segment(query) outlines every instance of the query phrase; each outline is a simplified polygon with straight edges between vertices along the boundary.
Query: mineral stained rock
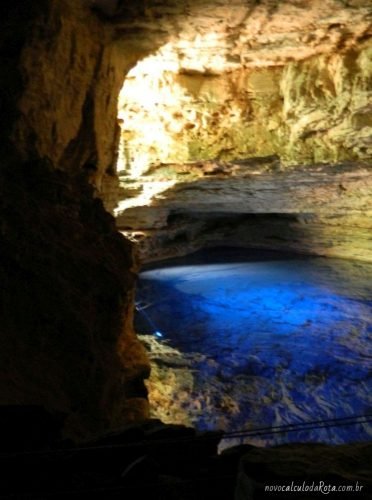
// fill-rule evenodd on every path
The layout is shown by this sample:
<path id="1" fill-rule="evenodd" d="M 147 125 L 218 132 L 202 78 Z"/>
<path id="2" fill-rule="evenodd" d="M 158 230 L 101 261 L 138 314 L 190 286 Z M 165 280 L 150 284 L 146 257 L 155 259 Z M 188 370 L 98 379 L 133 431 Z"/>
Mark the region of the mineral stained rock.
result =
<path id="1" fill-rule="evenodd" d="M 369 239 L 372 142 L 371 102 L 372 76 L 372 10 L 369 2 L 313 1 L 198 1 L 190 2 L 148 3 L 135 24 L 134 31 L 141 40 L 141 50 L 145 54 L 151 34 L 160 33 L 164 40 L 162 45 L 140 60 L 127 75 L 119 99 L 119 119 L 121 135 L 118 165 L 120 184 L 116 213 L 120 227 L 126 234 L 139 243 L 143 259 L 152 260 L 189 251 L 210 244 L 234 244 L 291 250 L 312 254 L 371 260 Z M 111 21 L 124 43 L 133 43 L 134 33 L 125 32 L 133 18 L 127 11 L 125 16 L 112 14 Z M 323 173 L 330 180 L 326 187 L 322 180 Z M 346 164 L 349 174 L 341 174 Z"/>
<path id="2" fill-rule="evenodd" d="M 139 62 L 128 75 L 120 95 L 119 110 L 122 133 L 122 148 L 119 166 L 128 170 L 142 168 L 151 163 L 165 163 L 212 159 L 228 160 L 252 156 L 279 155 L 285 164 L 321 162 L 335 162 L 340 160 L 371 158 L 371 140 L 372 10 L 369 1 L 343 2 L 338 0 L 286 1 L 196 1 L 149 3 L 133 28 L 132 19 L 116 20 L 119 34 L 128 44 L 135 30 L 138 46 L 159 33 L 167 37 L 160 48 Z"/>

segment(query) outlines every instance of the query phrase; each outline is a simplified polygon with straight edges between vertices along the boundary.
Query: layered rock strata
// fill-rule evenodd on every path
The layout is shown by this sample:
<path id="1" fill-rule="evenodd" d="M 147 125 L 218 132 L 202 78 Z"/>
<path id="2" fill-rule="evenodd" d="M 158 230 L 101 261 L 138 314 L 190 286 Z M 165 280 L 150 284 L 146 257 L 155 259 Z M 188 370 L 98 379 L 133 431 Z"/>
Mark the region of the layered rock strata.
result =
<path id="1" fill-rule="evenodd" d="M 142 41 L 136 51 L 145 54 L 148 49 L 147 36 L 150 32 L 158 33 L 164 44 L 148 57 L 143 57 L 128 74 L 119 99 L 119 118 L 121 136 L 118 165 L 120 184 L 116 213 L 121 228 L 140 243 L 143 259 L 149 260 L 186 252 L 207 244 L 223 243 L 282 249 L 332 256 L 371 259 L 369 247 L 370 215 L 368 201 L 370 194 L 370 168 L 372 155 L 371 90 L 372 10 L 368 2 L 313 1 L 309 2 L 242 2 L 238 0 L 228 4 L 223 0 L 215 2 L 148 3 L 134 15 L 132 11 L 119 6 L 109 16 L 120 37 L 131 45 L 138 36 Z M 244 165 L 262 175 L 245 178 Z M 348 173 L 340 174 L 346 163 Z M 131 31 L 126 31 L 135 16 Z M 280 171 L 288 169 L 288 178 Z M 356 177 L 351 181 L 353 168 Z"/>
<path id="2" fill-rule="evenodd" d="M 233 163 L 213 162 L 199 162 L 193 165 L 169 165 L 153 169 L 146 177 L 146 182 L 168 185 L 164 178 L 179 180 L 176 184 L 154 196 L 150 206 L 134 206 L 126 209 L 117 219 L 120 228 L 138 242 L 143 260 L 147 261 L 186 253 L 205 246 L 216 245 L 231 245 L 296 251 L 302 253 L 367 260 L 372 260 L 370 240 L 371 226 L 371 215 L 372 177 L 369 163 L 355 162 L 333 165 L 319 165 L 283 169 L 277 156 Z M 142 196 L 137 194 L 139 204 Z M 135 196 L 131 202 L 136 205 Z"/>

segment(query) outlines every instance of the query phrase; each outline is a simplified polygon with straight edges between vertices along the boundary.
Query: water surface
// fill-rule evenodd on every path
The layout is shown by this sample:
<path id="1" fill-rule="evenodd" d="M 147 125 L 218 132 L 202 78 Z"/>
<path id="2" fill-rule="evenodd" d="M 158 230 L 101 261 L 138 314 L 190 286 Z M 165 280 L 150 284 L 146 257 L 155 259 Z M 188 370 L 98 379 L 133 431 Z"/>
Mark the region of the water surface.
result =
<path id="1" fill-rule="evenodd" d="M 227 431 L 363 415 L 372 415 L 372 346 L 372 302 L 371 298 L 372 264 L 324 258 L 304 258 L 266 252 L 253 252 L 231 249 L 214 249 L 183 258 L 170 260 L 156 268 L 144 270 L 140 276 L 137 297 L 140 312 L 137 317 L 138 327 L 159 335 L 172 346 L 185 353 L 200 353 L 207 357 L 209 363 L 200 363 L 194 371 L 195 383 L 204 386 L 214 383 L 238 404 L 228 415 Z M 281 434 L 265 438 L 265 442 L 316 441 L 339 443 L 372 439 L 372 424 L 341 426 Z M 201 429 L 212 429 L 219 426 L 210 408 L 207 413 L 199 416 L 194 424 Z"/>

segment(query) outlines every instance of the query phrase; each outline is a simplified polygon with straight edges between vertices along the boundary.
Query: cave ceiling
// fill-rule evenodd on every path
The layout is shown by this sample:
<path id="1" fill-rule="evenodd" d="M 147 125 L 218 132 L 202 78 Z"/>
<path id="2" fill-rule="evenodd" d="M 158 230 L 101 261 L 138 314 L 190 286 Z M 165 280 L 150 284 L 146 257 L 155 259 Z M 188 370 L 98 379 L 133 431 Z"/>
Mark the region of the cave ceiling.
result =
<path id="1" fill-rule="evenodd" d="M 219 53 L 214 65 L 210 60 L 201 70 L 215 72 L 242 67 L 251 67 L 277 65 L 323 53 L 342 50 L 370 37 L 372 33 L 371 28 L 372 10 L 371 3 L 367 0 L 346 1 L 342 0 L 260 0 L 217 0 L 159 1 L 123 2 L 119 0 L 95 0 L 95 7 L 115 26 L 116 36 L 137 51 L 153 51 L 156 46 L 171 41 L 175 42 L 175 52 L 173 56 L 179 58 L 181 69 L 192 70 L 196 59 L 202 57 L 204 53 Z M 184 48 L 193 44 L 194 51 L 189 52 Z"/>

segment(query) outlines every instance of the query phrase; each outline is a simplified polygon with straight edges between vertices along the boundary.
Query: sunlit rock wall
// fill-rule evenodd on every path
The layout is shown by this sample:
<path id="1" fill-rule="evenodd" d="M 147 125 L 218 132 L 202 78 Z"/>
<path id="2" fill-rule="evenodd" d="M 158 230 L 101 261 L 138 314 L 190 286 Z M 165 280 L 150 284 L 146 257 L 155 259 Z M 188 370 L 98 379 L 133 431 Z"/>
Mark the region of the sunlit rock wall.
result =
<path id="1" fill-rule="evenodd" d="M 226 245 L 273 249 L 328 256 L 349 258 L 372 261 L 370 238 L 372 227 L 371 199 L 372 195 L 372 169 L 370 163 L 352 161 L 334 164 L 321 164 L 287 167 L 282 167 L 277 155 L 232 162 L 201 162 L 165 165 L 153 169 L 144 177 L 142 194 L 127 200 L 128 207 L 117 218 L 118 225 L 137 242 L 143 260 L 154 260 L 187 253 L 206 246 Z M 152 193 L 151 206 L 142 205 L 141 196 Z M 158 193 L 151 191 L 151 186 L 157 187 Z M 173 179 L 164 182 L 164 177 Z"/>
<path id="2" fill-rule="evenodd" d="M 1 88 L 2 111 L 0 177 L 0 270 L 1 282 L 0 371 L 0 404 L 39 404 L 65 415 L 65 433 L 77 439 L 148 416 L 148 406 L 143 379 L 148 375 L 149 365 L 143 348 L 136 338 L 132 326 L 133 289 L 137 265 L 131 244 L 117 232 L 114 220 L 104 209 L 97 195 L 113 173 L 117 147 L 116 97 L 131 58 L 116 58 L 112 29 L 90 10 L 90 2 L 76 2 L 72 0 L 22 1 L 0 4 L 1 21 L 0 40 L 2 57 Z"/>
<path id="3" fill-rule="evenodd" d="M 370 193 L 372 146 L 371 104 L 372 100 L 372 8 L 369 2 L 316 1 L 248 2 L 219 0 L 215 2 L 185 2 L 148 5 L 134 29 L 141 35 L 154 29 L 168 35 L 163 46 L 148 57 L 143 57 L 127 76 L 119 98 L 119 119 L 121 134 L 118 167 L 120 179 L 119 203 L 116 212 L 120 227 L 139 242 L 143 258 L 152 259 L 187 251 L 209 243 L 236 244 L 281 248 L 324 255 L 371 259 L 368 238 L 370 214 L 358 187 L 348 185 L 345 193 L 337 173 L 345 167 L 363 177 L 364 189 Z M 306 188 L 312 184 L 314 166 L 323 166 L 340 203 L 335 207 L 328 197 L 322 181 L 312 192 Z M 265 189 L 265 175 L 252 186 L 245 176 L 232 180 L 237 162 L 260 174 L 270 169 L 273 190 Z M 279 174 L 297 166 L 303 182 L 297 197 L 295 188 L 284 186 Z M 262 202 L 261 207 L 249 204 L 256 195 Z M 123 17 L 119 23 L 122 28 L 129 25 Z M 292 203 L 288 206 L 286 192 L 292 195 Z"/>
<path id="4" fill-rule="evenodd" d="M 136 174 L 143 172 L 151 164 L 193 161 L 203 159 L 218 159 L 227 160 L 276 154 L 280 157 L 283 164 L 290 164 L 341 161 L 347 159 L 363 159 L 372 157 L 372 61 L 372 42 L 365 42 L 356 48 L 336 53 L 315 55 L 304 61 L 295 61 L 283 65 L 264 68 L 242 68 L 215 74 L 188 70 L 176 71 L 162 60 L 163 55 L 146 60 L 130 73 L 121 93 L 122 142 L 120 168 Z"/>

